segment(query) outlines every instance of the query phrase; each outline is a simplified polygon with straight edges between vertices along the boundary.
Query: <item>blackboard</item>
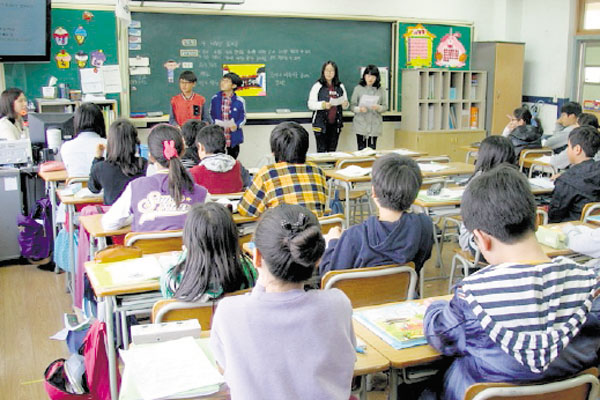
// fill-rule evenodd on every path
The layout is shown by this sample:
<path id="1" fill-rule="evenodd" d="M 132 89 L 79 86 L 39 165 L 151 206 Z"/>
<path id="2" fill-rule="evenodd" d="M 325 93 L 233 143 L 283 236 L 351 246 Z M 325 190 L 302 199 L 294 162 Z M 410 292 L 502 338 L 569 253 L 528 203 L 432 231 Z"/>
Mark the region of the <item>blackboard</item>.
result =
<path id="1" fill-rule="evenodd" d="M 66 45 L 60 45 L 52 38 L 51 43 L 51 62 L 41 63 L 4 63 L 6 87 L 17 87 L 24 91 L 28 99 L 42 98 L 41 86 L 46 86 L 50 77 L 54 76 L 58 79 L 58 83 L 64 83 L 69 85 L 70 89 L 81 89 L 78 64 L 75 59 L 76 54 L 81 51 L 89 55 L 86 68 L 91 67 L 91 53 L 101 49 L 106 57 L 105 65 L 111 65 L 118 64 L 115 14 L 112 11 L 62 9 L 54 8 L 52 12 L 52 22 L 51 33 L 61 26 L 68 32 L 68 40 Z M 68 68 L 59 68 L 54 58 L 63 49 L 72 57 Z M 80 26 L 88 33 L 82 44 L 78 44 L 74 37 L 74 32 Z M 119 95 L 107 95 L 107 97 L 117 99 Z"/>
<path id="2" fill-rule="evenodd" d="M 170 107 L 170 97 L 179 93 L 178 75 L 186 69 L 190 69 L 199 77 L 195 90 L 209 100 L 219 89 L 219 80 L 223 73 L 223 64 L 266 64 L 266 96 L 244 96 L 248 112 L 273 112 L 277 109 L 289 109 L 293 111 L 306 111 L 308 94 L 312 85 L 319 77 L 323 62 L 330 59 L 335 61 L 339 68 L 339 75 L 350 95 L 353 87 L 359 82 L 360 66 L 375 64 L 381 67 L 390 67 L 392 50 L 392 24 L 388 22 L 312 19 L 304 18 L 209 15 L 188 15 L 142 12 L 133 12 L 132 19 L 140 22 L 141 42 L 133 46 L 141 50 L 129 50 L 129 57 L 149 57 L 151 74 L 147 75 L 131 75 L 130 80 L 131 112 L 161 111 L 168 114 Z M 171 59 L 181 66 L 173 71 L 174 81 L 169 83 L 167 70 L 163 65 Z M 198 56 L 182 57 L 182 50 L 187 52 Z M 183 63 L 193 63 L 193 68 L 184 68 Z"/>

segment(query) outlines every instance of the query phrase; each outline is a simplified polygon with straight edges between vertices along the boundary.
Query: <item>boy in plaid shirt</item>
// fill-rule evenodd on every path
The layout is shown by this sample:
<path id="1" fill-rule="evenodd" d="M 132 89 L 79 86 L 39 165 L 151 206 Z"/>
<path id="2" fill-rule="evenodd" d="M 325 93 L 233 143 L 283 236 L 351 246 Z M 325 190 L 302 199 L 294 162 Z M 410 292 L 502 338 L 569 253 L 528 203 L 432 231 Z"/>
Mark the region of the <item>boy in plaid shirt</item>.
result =
<path id="1" fill-rule="evenodd" d="M 270 144 L 276 163 L 262 167 L 255 176 L 251 186 L 246 190 L 238 207 L 238 211 L 241 215 L 258 216 L 268 208 L 275 207 L 281 203 L 294 204 L 299 204 L 309 209 L 318 216 L 323 215 L 326 203 L 326 178 L 324 172 L 314 164 L 306 163 L 306 155 L 309 144 L 309 136 L 307 131 L 299 124 L 295 122 L 285 122 L 278 125 L 272 132 L 270 138 Z"/>

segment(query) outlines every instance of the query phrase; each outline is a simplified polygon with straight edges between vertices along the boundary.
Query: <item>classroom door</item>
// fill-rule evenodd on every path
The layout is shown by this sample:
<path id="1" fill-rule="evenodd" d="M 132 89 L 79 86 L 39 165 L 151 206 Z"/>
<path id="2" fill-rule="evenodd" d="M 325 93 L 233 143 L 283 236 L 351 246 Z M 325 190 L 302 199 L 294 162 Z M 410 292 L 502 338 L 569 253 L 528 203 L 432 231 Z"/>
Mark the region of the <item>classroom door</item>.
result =
<path id="1" fill-rule="evenodd" d="M 593 112 L 600 120 L 600 40 L 580 41 L 579 48 L 577 99 L 584 108 L 584 112 Z"/>

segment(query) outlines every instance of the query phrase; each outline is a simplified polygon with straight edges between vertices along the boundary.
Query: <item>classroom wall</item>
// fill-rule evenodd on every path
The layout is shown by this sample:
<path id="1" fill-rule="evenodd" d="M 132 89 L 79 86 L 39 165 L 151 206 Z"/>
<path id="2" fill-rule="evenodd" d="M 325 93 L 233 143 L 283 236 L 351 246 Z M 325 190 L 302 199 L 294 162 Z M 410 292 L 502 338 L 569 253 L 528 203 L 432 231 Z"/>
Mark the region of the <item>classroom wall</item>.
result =
<path id="1" fill-rule="evenodd" d="M 363 0 L 309 0 L 297 1 L 247 0 L 240 6 L 227 5 L 225 10 L 233 10 L 268 13 L 292 13 L 335 15 L 359 15 L 453 21 L 458 22 L 473 22 L 475 26 L 474 40 L 487 41 L 518 41 L 526 43 L 525 55 L 524 96 L 570 97 L 572 84 L 572 38 L 576 0 L 422 0 L 413 2 L 390 0 L 367 3 Z M 256 145 L 251 152 L 242 150 L 240 160 L 252 167 L 268 152 L 268 135 L 274 126 L 247 126 L 245 130 L 246 141 Z M 349 122 L 343 129 L 339 150 L 354 150 L 356 145 Z M 384 135 L 380 140 L 381 148 L 393 146 L 393 130 L 399 127 L 399 122 L 385 122 Z M 545 105 L 542 112 L 542 122 L 548 131 L 553 125 L 556 114 L 556 106 Z M 113 5 L 116 0 L 66 0 L 55 4 L 94 4 Z M 217 9 L 221 6 L 198 5 L 194 7 Z M 348 90 L 354 86 L 354 82 L 346 82 Z M 311 151 L 314 151 L 314 139 L 311 134 Z M 131 2 L 134 6 L 140 2 Z"/>

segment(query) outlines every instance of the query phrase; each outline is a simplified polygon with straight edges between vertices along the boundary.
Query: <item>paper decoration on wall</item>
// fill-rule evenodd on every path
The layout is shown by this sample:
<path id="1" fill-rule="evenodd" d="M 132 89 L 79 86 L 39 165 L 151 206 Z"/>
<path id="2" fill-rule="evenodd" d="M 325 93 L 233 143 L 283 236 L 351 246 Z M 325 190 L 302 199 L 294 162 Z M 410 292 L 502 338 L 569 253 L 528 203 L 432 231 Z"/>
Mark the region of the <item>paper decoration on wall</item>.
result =
<path id="1" fill-rule="evenodd" d="M 459 39 L 461 35 L 459 32 L 452 34 L 452 27 L 449 33 L 443 36 L 437 48 L 435 55 L 436 60 L 435 64 L 439 66 L 446 67 L 459 68 L 465 66 L 467 57 L 465 48 Z"/>
<path id="2" fill-rule="evenodd" d="M 181 65 L 174 60 L 167 60 L 163 65 L 167 70 L 167 74 L 169 84 L 174 82 L 174 70 L 180 67 L 180 66 Z"/>
<path id="3" fill-rule="evenodd" d="M 199 57 L 199 53 L 198 49 L 180 49 L 180 57 Z"/>
<path id="4" fill-rule="evenodd" d="M 141 43 L 129 43 L 128 45 L 128 49 L 131 50 L 141 50 Z"/>
<path id="5" fill-rule="evenodd" d="M 53 34 L 53 36 L 58 46 L 63 46 L 67 45 L 68 41 L 68 37 L 69 35 L 67 31 L 62 27 L 57 27 L 59 28 L 56 28 Z"/>
<path id="6" fill-rule="evenodd" d="M 102 49 L 100 49 L 94 51 L 90 53 L 91 59 L 91 65 L 95 67 L 101 67 L 104 63 L 106 60 L 106 55 L 104 54 Z"/>
<path id="7" fill-rule="evenodd" d="M 80 25 L 75 29 L 74 34 L 75 41 L 79 44 L 77 45 L 82 45 L 86 39 L 87 37 L 87 30 Z"/>
<path id="8" fill-rule="evenodd" d="M 266 85 L 266 64 L 223 64 L 222 69 L 224 74 L 231 72 L 236 73 L 242 80 L 242 85 L 236 89 L 236 94 L 242 96 L 267 96 Z"/>
<path id="9" fill-rule="evenodd" d="M 72 59 L 71 55 L 63 49 L 62 49 L 56 54 L 55 58 L 57 65 L 59 69 L 68 69 L 70 66 L 70 62 Z"/>
<path id="10" fill-rule="evenodd" d="M 85 68 L 86 65 L 89 58 L 89 55 L 86 53 L 82 51 L 80 51 L 75 54 L 75 60 L 79 68 Z"/>
<path id="11" fill-rule="evenodd" d="M 408 26 L 406 33 L 402 36 L 405 38 L 406 58 L 406 66 L 413 68 L 431 67 L 432 63 L 433 49 L 433 39 L 437 37 L 428 31 L 422 24 L 418 24 L 415 26 Z"/>
<path id="12" fill-rule="evenodd" d="M 132 20 L 128 26 L 130 28 L 141 28 L 141 21 L 137 20 Z"/>
<path id="13" fill-rule="evenodd" d="M 195 39 L 182 39 L 181 42 L 183 47 L 196 47 L 197 45 L 197 40 Z"/>
<path id="14" fill-rule="evenodd" d="M 92 12 L 88 11 L 84 11 L 82 15 L 83 20 L 90 22 L 92 20 L 94 16 Z"/>
<path id="15" fill-rule="evenodd" d="M 193 62 L 182 62 L 182 68 L 187 69 L 193 69 Z"/>

